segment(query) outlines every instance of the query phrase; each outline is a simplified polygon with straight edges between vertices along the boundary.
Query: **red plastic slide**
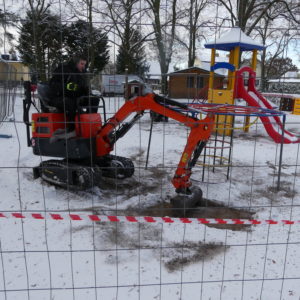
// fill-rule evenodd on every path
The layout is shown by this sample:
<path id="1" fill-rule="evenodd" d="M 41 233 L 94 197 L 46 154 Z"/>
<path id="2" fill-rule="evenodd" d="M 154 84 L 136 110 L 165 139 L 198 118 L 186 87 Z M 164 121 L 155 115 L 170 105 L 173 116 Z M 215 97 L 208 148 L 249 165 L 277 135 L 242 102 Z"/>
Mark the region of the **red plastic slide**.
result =
<path id="1" fill-rule="evenodd" d="M 273 109 L 272 105 L 257 91 L 255 87 L 255 83 L 256 73 L 249 67 L 244 67 L 239 70 L 236 73 L 237 78 L 236 83 L 235 94 L 235 98 L 242 98 L 251 106 L 259 107 L 269 109 Z M 283 126 L 281 121 L 278 116 L 269 116 L 271 117 L 262 116 L 260 118 L 267 132 L 272 139 L 277 143 L 299 143 L 300 139 L 293 134 L 286 130 L 283 130 Z M 245 89 L 244 82 L 243 73 L 249 72 L 248 90 Z"/>

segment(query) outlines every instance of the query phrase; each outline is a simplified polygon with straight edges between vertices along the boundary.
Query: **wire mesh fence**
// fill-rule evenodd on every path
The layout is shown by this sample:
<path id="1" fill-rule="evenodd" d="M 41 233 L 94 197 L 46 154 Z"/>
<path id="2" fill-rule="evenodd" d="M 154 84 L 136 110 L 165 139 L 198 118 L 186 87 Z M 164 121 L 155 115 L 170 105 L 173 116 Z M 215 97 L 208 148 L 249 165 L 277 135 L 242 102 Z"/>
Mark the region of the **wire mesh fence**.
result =
<path id="1" fill-rule="evenodd" d="M 224 299 L 300 299 L 299 255 L 300 239 L 299 154 L 300 118 L 293 109 L 293 104 L 283 105 L 285 99 L 296 104 L 297 95 L 272 93 L 272 97 L 259 91 L 259 75 L 255 79 L 256 86 L 251 86 L 251 75 L 239 81 L 232 73 L 217 71 L 211 84 L 211 62 L 197 67 L 183 68 L 169 72 L 131 72 L 129 67 L 121 74 L 117 72 L 120 31 L 128 29 L 122 19 L 124 7 L 120 1 L 95 3 L 85 11 L 89 3 L 77 7 L 77 2 L 52 3 L 59 15 L 58 24 L 50 13 L 26 23 L 25 10 L 31 11 L 24 2 L 20 13 L 22 24 L 26 29 L 18 34 L 36 50 L 34 58 L 23 56 L 31 64 L 30 72 L 19 72 L 7 61 L 0 61 L 1 71 L 0 121 L 2 133 L 13 138 L 0 140 L 0 300 L 83 299 Z M 80 30 L 91 28 L 70 18 L 68 9 L 81 20 L 90 21 L 93 26 L 107 33 L 111 57 L 104 67 L 98 63 L 106 54 L 93 60 L 96 53 L 89 49 L 85 57 L 90 69 L 85 73 L 91 93 L 81 99 L 83 104 L 71 117 L 68 111 L 69 92 L 75 92 L 78 82 L 68 81 L 77 70 L 57 72 L 62 82 L 53 89 L 51 79 L 58 64 L 63 71 L 66 54 L 73 43 L 82 48 Z M 149 1 L 132 1 L 134 13 L 130 24 L 144 35 L 150 34 Z M 238 82 L 240 90 L 248 95 L 245 99 L 236 92 L 237 84 L 232 84 L 228 103 L 214 103 L 214 98 L 229 90 L 232 79 Z M 103 35 L 84 31 L 85 44 L 96 46 L 97 39 L 104 39 Z M 170 22 L 173 1 L 164 1 L 160 13 Z M 214 39 L 225 27 L 225 19 L 220 27 L 208 22 L 200 27 L 214 31 Z M 208 11 L 219 22 L 220 4 Z M 41 38 L 40 28 L 47 37 L 44 44 L 37 42 L 36 37 Z M 45 45 L 45 60 L 37 49 Z M 52 97 L 61 88 L 63 92 L 55 101 Z M 179 21 L 175 27 L 179 34 L 183 26 Z M 132 32 L 127 37 L 139 38 L 137 33 Z M 101 12 L 109 18 L 97 19 Z M 170 36 L 166 35 L 164 42 L 169 44 Z M 26 36 L 32 30 L 32 39 Z"/>

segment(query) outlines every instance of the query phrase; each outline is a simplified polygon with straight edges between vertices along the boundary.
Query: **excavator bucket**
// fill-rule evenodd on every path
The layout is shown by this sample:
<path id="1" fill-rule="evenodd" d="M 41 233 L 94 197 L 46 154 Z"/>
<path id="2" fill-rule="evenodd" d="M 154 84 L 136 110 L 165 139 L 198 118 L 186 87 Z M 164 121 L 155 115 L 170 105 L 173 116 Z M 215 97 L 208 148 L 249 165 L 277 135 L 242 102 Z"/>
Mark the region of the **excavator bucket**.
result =
<path id="1" fill-rule="evenodd" d="M 193 186 L 193 187 L 183 190 L 177 191 L 177 194 L 172 198 L 171 199 L 171 203 L 176 212 L 177 215 L 181 215 L 186 216 L 187 213 L 192 210 L 196 208 L 195 207 L 199 206 L 202 200 L 202 197 L 203 193 L 201 189 Z"/>

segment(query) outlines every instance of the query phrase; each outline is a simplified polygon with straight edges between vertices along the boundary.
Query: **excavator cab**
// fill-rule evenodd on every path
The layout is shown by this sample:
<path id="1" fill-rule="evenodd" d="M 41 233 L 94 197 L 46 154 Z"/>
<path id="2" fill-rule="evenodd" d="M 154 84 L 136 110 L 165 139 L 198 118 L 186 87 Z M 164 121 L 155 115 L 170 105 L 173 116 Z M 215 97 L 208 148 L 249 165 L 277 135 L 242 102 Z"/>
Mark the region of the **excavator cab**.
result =
<path id="1" fill-rule="evenodd" d="M 75 130 L 71 130 L 69 126 L 71 122 L 66 118 L 65 114 L 56 107 L 51 104 L 51 92 L 47 84 L 38 84 L 37 89 L 39 102 L 40 102 L 41 111 L 32 114 L 32 131 L 31 144 L 33 148 L 33 153 L 36 155 L 58 157 L 78 160 L 81 159 L 89 159 L 95 152 L 95 140 L 97 132 L 102 128 L 102 122 L 100 113 L 89 113 L 88 110 L 79 109 L 74 121 L 75 123 Z M 102 97 L 102 105 L 100 106 L 103 110 L 104 116 L 105 120 L 105 103 Z"/>

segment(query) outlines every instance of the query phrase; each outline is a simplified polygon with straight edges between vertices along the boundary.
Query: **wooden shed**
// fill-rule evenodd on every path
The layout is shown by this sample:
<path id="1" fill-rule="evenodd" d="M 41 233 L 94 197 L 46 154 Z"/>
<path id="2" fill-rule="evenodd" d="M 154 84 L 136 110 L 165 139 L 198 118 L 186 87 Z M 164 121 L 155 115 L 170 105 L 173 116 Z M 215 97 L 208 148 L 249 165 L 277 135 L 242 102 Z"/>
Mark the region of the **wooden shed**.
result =
<path id="1" fill-rule="evenodd" d="M 169 97 L 174 98 L 203 99 L 207 99 L 208 87 L 209 75 L 209 71 L 205 69 L 198 67 L 191 67 L 186 69 L 181 70 L 168 74 L 169 78 L 169 82 L 168 89 Z M 224 75 L 220 74 L 216 74 L 216 77 L 214 81 L 214 85 L 219 86 L 223 86 Z"/>

